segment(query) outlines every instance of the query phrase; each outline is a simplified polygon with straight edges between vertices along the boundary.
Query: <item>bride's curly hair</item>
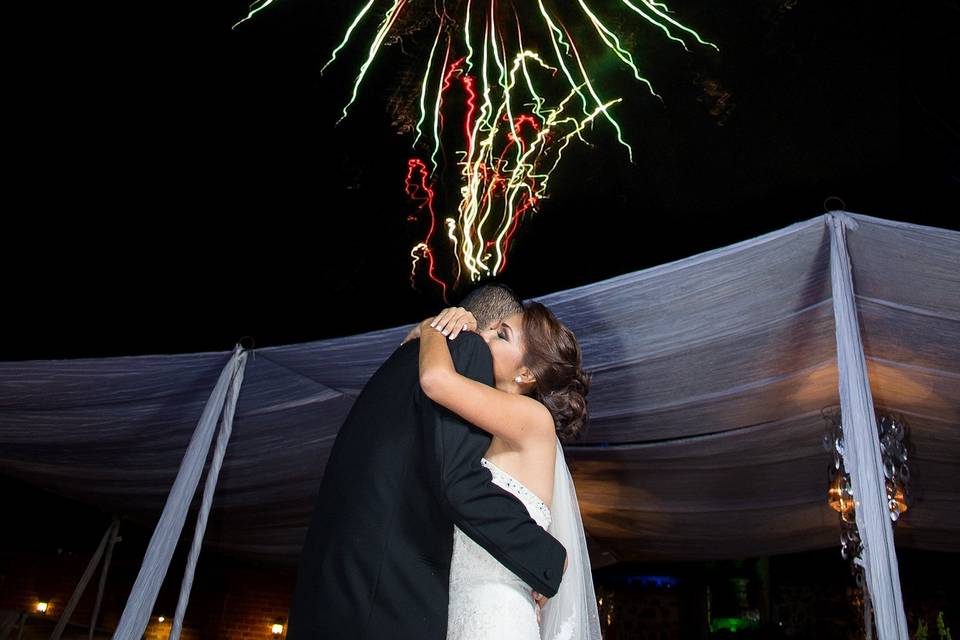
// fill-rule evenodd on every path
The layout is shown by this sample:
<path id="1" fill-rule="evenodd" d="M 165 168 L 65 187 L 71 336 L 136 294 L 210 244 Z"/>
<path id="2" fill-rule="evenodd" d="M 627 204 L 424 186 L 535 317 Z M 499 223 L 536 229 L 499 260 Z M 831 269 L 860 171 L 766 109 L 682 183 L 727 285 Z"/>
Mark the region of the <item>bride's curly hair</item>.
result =
<path id="1" fill-rule="evenodd" d="M 587 400 L 591 375 L 582 369 L 581 349 L 572 331 L 560 322 L 546 306 L 537 302 L 529 302 L 524 305 L 522 320 L 524 347 L 523 364 L 530 370 L 536 381 L 531 395 L 545 405 L 553 417 L 558 437 L 563 443 L 576 438 L 584 431 L 587 418 Z"/>

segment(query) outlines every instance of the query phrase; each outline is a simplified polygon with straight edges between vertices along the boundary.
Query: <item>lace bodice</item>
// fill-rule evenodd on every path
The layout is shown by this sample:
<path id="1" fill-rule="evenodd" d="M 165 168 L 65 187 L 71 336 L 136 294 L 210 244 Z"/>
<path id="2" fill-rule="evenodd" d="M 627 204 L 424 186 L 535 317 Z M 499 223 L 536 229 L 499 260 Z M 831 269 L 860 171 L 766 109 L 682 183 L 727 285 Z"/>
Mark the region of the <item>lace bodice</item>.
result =
<path id="1" fill-rule="evenodd" d="M 531 588 L 458 528 L 454 526 L 454 541 L 450 577 L 450 599 L 447 640 L 485 640 L 495 638 L 505 640 L 540 640 Z M 520 482 L 485 458 L 480 463 L 492 473 L 492 482 L 517 497 L 537 524 L 546 530 L 551 523 L 551 512 L 544 502 Z"/>
<path id="2" fill-rule="evenodd" d="M 493 483 L 503 488 L 516 496 L 526 507 L 531 516 L 542 528 L 547 529 L 551 521 L 550 510 L 540 498 L 512 476 L 495 465 L 486 458 L 482 458 L 480 463 L 491 471 Z"/>

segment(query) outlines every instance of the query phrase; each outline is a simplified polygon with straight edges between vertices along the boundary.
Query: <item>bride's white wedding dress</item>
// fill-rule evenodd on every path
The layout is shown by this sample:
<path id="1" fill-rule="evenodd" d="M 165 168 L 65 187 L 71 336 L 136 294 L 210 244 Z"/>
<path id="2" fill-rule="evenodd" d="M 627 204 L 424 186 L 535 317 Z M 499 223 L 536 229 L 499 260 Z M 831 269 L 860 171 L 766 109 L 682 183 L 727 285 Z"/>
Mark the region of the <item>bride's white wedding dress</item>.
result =
<path id="1" fill-rule="evenodd" d="M 447 613 L 447 640 L 600 640 L 600 620 L 590 567 L 590 562 L 577 493 L 559 439 L 553 477 L 553 499 L 552 510 L 515 478 L 485 458 L 480 461 L 490 471 L 495 484 L 517 497 L 535 522 L 560 542 L 567 551 L 567 566 L 556 595 L 544 606 L 538 626 L 536 606 L 530 587 L 456 527 L 453 536 L 453 556 L 450 566 L 450 603 Z"/>
<path id="2" fill-rule="evenodd" d="M 530 587 L 455 526 L 450 574 L 447 640 L 540 640 L 540 632 L 536 617 L 536 610 Z M 525 506 L 536 523 L 546 530 L 551 522 L 551 513 L 546 504 L 520 482 L 485 458 L 480 463 L 490 470 L 493 482 L 518 498 Z"/>
<path id="3" fill-rule="evenodd" d="M 530 587 L 455 526 L 450 575 L 447 640 L 602 640 L 597 605 L 585 535 L 574 485 L 558 438 L 555 466 L 552 509 L 520 482 L 485 458 L 480 461 L 491 473 L 493 482 L 519 499 L 535 522 L 558 540 L 566 548 L 568 564 L 557 593 L 543 608 L 539 626 L 536 617 L 536 605 Z"/>

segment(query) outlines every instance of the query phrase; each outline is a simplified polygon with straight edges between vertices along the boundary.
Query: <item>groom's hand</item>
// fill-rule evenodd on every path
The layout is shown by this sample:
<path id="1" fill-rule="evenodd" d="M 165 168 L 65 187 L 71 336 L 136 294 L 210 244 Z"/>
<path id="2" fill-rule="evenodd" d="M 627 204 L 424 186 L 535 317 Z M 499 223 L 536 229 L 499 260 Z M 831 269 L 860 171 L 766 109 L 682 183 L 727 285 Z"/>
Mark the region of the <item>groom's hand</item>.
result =
<path id="1" fill-rule="evenodd" d="M 419 325 L 414 326 L 402 341 L 401 344 L 402 345 L 414 339 L 420 338 L 421 334 L 421 325 L 417 324 Z"/>
<path id="2" fill-rule="evenodd" d="M 537 604 L 536 610 L 537 620 L 538 625 L 541 620 L 541 609 L 545 606 L 548 601 L 547 597 L 540 594 L 535 590 L 532 590 L 532 595 Z"/>
<path id="3" fill-rule="evenodd" d="M 428 325 L 432 326 L 432 322 L 434 321 L 434 317 L 429 317 L 411 329 L 401 343 L 401 346 L 409 341 L 420 338 L 424 327 Z"/>
<path id="4" fill-rule="evenodd" d="M 537 621 L 539 625 L 541 619 L 541 609 L 545 606 L 549 599 L 536 591 L 532 589 L 531 593 L 537 605 L 536 609 Z M 568 561 L 568 557 L 565 556 L 563 572 L 567 571 Z"/>

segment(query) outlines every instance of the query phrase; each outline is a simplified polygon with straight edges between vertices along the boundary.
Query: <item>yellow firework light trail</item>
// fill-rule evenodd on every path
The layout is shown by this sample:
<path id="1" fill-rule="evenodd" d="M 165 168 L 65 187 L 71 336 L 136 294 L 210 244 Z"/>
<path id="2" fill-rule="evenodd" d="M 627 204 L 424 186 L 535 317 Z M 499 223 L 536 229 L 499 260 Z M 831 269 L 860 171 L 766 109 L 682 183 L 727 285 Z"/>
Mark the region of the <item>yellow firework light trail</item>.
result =
<path id="1" fill-rule="evenodd" d="M 436 20 L 420 81 L 413 158 L 409 160 L 406 188 L 416 211 L 407 218 L 426 229 L 411 250 L 411 285 L 420 277 L 433 281 L 446 296 L 448 285 L 499 273 L 507 266 L 511 242 L 523 219 L 537 210 L 541 201 L 547 198 L 550 178 L 563 159 L 564 151 L 575 141 L 586 143 L 585 132 L 600 120 L 608 122 L 632 162 L 633 152 L 612 110 L 624 98 L 603 96 L 588 70 L 602 61 L 584 58 L 572 34 L 592 38 L 654 96 L 660 99 L 624 40 L 586 0 L 551 4 L 546 0 L 522 3 L 509 0 L 433 0 L 433 15 L 424 14 L 426 2 L 391 0 L 378 25 L 367 24 L 376 0 L 367 0 L 353 18 L 323 69 L 342 57 L 357 32 L 366 32 L 371 38 L 340 120 L 358 98 L 368 71 L 385 45 L 419 29 L 426 20 Z M 617 22 L 623 30 L 626 17 L 636 21 L 635 29 L 650 24 L 687 50 L 686 36 L 705 46 L 717 48 L 674 17 L 666 4 L 653 0 L 620 0 L 606 8 L 624 14 Z M 256 0 L 239 26 L 277 0 Z M 440 218 L 447 234 L 435 233 Z M 532 42 L 545 39 L 540 50 Z M 425 129 L 427 118 L 432 119 L 427 136 Z"/>
<path id="2" fill-rule="evenodd" d="M 343 109 L 340 121 L 347 117 L 349 108 L 356 99 L 362 82 L 369 67 L 380 50 L 384 40 L 399 17 L 406 3 L 406 0 L 395 0 L 392 6 L 387 11 L 376 35 L 369 48 L 367 58 L 361 66 L 353 87 L 352 95 Z M 349 37 L 349 30 L 344 42 L 344 47 Z"/>

